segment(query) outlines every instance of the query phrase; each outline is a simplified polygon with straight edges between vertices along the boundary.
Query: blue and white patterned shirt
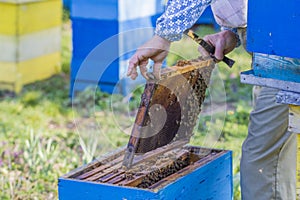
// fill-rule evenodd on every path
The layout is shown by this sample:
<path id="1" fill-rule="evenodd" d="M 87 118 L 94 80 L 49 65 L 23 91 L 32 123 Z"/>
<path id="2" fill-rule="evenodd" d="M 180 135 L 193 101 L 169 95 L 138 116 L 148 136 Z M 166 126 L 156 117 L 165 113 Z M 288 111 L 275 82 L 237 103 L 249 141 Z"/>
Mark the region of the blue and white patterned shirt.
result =
<path id="1" fill-rule="evenodd" d="M 238 27 L 246 27 L 247 23 L 247 0 L 169 0 L 165 12 L 157 19 L 155 34 L 156 34 L 170 41 L 175 41 L 180 40 L 184 31 L 192 26 L 198 19 L 206 8 L 207 6 L 211 4 L 214 16 L 217 22 L 222 28 L 226 30 L 230 30 L 236 33 Z"/>

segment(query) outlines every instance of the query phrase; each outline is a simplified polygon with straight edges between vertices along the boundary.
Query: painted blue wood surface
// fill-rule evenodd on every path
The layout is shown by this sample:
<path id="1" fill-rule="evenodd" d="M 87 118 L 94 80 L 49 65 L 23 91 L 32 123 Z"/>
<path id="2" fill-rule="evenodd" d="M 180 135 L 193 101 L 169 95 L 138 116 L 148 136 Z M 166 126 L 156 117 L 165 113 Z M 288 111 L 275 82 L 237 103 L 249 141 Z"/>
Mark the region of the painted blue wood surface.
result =
<path id="1" fill-rule="evenodd" d="M 73 52 L 71 64 L 71 84 L 70 95 L 72 96 L 73 92 L 82 90 L 85 86 L 99 84 L 101 90 L 106 92 L 113 93 L 112 84 L 118 87 L 120 83 L 125 96 L 130 89 L 126 87 L 127 81 L 121 80 L 128 66 L 124 64 L 138 47 L 152 37 L 156 20 L 163 10 L 162 0 L 153 0 L 146 2 L 135 0 L 120 1 L 116 0 L 72 0 L 71 13 L 73 36 Z M 140 84 L 142 80 L 138 80 L 135 84 Z M 92 66 L 82 66 L 82 64 L 89 64 Z M 89 55 L 94 51 L 96 51 L 93 56 Z M 110 43 L 105 43 L 108 39 Z M 80 68 L 88 68 L 83 70 Z M 131 31 L 129 34 L 125 33 Z"/>
<path id="2" fill-rule="evenodd" d="M 296 82 L 300 83 L 300 59 L 291 58 L 278 56 L 264 54 L 258 53 L 254 53 L 253 58 L 253 67 L 254 75 L 260 77 L 276 79 L 286 81 L 292 82 Z"/>
<path id="3" fill-rule="evenodd" d="M 207 164 L 202 167 L 170 184 L 163 189 L 159 191 L 159 199 L 165 199 L 172 200 L 176 199 L 181 200 L 202 200 L 206 199 L 215 200 L 231 200 L 233 195 L 232 169 L 232 156 L 230 151 L 228 153 Z"/>
<path id="4" fill-rule="evenodd" d="M 133 81 L 126 77 L 126 73 L 128 62 L 129 54 L 132 54 L 141 43 L 141 39 L 140 41 L 130 45 L 123 44 L 126 42 L 118 42 L 125 39 L 129 41 L 133 41 L 139 35 L 141 29 L 135 29 L 135 30 L 123 32 L 117 35 L 110 37 L 102 42 L 89 52 L 85 58 L 78 58 L 72 57 L 71 82 L 71 88 L 70 90 L 71 96 L 77 91 L 81 91 L 84 85 L 88 86 L 88 84 L 95 87 L 95 85 L 99 84 L 101 90 L 110 93 L 114 92 L 112 84 L 122 89 L 121 90 L 117 89 L 115 92 L 121 91 L 122 94 L 128 94 L 135 85 L 139 85 L 140 83 L 145 81 L 140 75 L 137 80 Z M 117 53 L 114 49 L 110 48 L 112 44 L 118 44 L 118 49 Z M 147 32 L 153 33 L 153 28 L 148 28 L 143 32 Z M 109 83 L 109 87 L 104 86 Z M 132 47 L 131 52 L 129 48 L 129 47 Z M 144 34 L 145 38 L 148 35 Z M 151 34 L 147 34 L 151 37 Z"/>
<path id="5" fill-rule="evenodd" d="M 77 59 L 83 59 L 98 45 L 105 40 L 114 35 L 118 33 L 118 20 L 100 20 L 92 19 L 76 18 L 72 18 L 72 29 L 73 33 L 72 37 L 73 43 L 73 57 Z M 108 53 L 118 55 L 118 41 L 114 40 L 109 49 L 107 49 Z"/>
<path id="6" fill-rule="evenodd" d="M 119 79 L 119 64 L 118 60 L 113 61 L 112 64 L 110 61 L 109 63 L 102 60 L 93 59 L 93 60 L 89 59 L 87 63 L 82 60 L 78 59 L 73 59 L 72 62 L 72 69 L 71 71 L 72 75 L 72 79 L 77 80 L 85 80 L 91 82 L 105 82 L 113 84 L 117 83 Z M 87 64 L 92 65 L 88 68 L 91 70 L 80 70 L 80 68 L 85 67 L 86 67 Z M 99 77 L 98 74 L 102 74 Z"/>
<path id="7" fill-rule="evenodd" d="M 113 185 L 89 182 L 82 181 L 71 179 L 64 177 L 59 178 L 58 186 L 59 198 L 61 200 L 80 200 L 84 199 L 95 200 L 112 200 L 110 199 L 119 200 L 157 200 L 161 199 L 168 200 L 202 200 L 206 199 L 215 200 L 231 200 L 233 196 L 232 167 L 232 153 L 229 151 L 222 155 L 216 159 L 209 162 L 203 166 L 184 176 L 178 179 L 156 192 L 150 190 L 126 187 L 122 187 Z"/>
<path id="8" fill-rule="evenodd" d="M 299 46 L 300 38 L 300 8 L 299 10 L 300 0 L 291 0 L 287 1 L 281 0 L 277 1 L 271 0 L 252 0 L 248 2 L 248 16 L 247 39 L 247 49 L 252 52 L 264 53 L 267 54 L 283 56 L 295 58 L 300 58 L 300 44 Z"/>
<path id="9" fill-rule="evenodd" d="M 70 10 L 71 4 L 71 0 L 63 0 L 63 7 L 67 9 L 68 10 Z"/>
<path id="10" fill-rule="evenodd" d="M 71 9 L 71 17 L 75 17 L 82 18 L 91 19 L 112 20 L 118 20 L 118 0 L 100 0 L 102 1 L 96 0 L 72 0 Z"/>

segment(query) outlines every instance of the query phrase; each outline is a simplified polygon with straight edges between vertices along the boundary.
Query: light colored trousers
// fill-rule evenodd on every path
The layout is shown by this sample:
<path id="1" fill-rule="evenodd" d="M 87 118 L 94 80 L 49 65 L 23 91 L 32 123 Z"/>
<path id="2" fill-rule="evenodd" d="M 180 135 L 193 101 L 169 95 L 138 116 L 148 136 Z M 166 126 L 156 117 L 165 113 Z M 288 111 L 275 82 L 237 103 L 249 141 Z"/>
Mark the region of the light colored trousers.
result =
<path id="1" fill-rule="evenodd" d="M 296 200 L 296 165 L 297 143 L 296 135 L 287 131 L 288 123 L 288 105 L 285 105 L 276 103 L 276 95 L 278 91 L 277 89 L 267 88 L 262 88 L 257 96 L 254 108 L 250 115 L 250 123 L 248 129 L 248 135 L 242 146 L 242 156 L 240 168 L 241 172 L 241 186 L 242 200 Z"/>

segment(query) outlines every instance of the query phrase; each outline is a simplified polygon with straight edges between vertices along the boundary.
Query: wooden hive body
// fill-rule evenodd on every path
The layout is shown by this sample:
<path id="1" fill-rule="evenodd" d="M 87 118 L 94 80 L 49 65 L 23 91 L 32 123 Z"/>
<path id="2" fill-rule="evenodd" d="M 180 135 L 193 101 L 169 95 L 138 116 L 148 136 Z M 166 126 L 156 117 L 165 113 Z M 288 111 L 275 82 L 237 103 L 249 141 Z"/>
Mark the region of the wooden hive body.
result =
<path id="1" fill-rule="evenodd" d="M 144 1 L 136 0 L 125 1 L 123 0 L 109 0 L 95 1 L 77 0 L 71 2 L 71 13 L 73 38 L 73 54 L 71 66 L 71 77 L 70 94 L 75 96 L 75 92 L 84 90 L 85 88 L 99 85 L 102 91 L 110 93 L 116 92 L 125 95 L 129 94 L 138 84 L 144 83 L 144 80 L 139 76 L 135 82 L 131 81 L 125 76 L 129 58 L 133 55 L 133 51 L 152 37 L 156 20 L 160 16 L 163 11 L 163 5 L 161 0 Z M 98 55 L 92 56 L 93 53 Z M 82 68 L 88 68 L 85 70 Z"/>
<path id="2" fill-rule="evenodd" d="M 177 199 L 192 200 L 201 199 L 228 200 L 232 199 L 232 156 L 230 151 L 221 150 L 203 149 L 199 147 L 185 147 L 190 153 L 196 150 L 209 151 L 211 153 L 194 162 L 172 174 L 160 180 L 147 188 L 141 188 L 136 186 L 124 185 L 120 185 L 121 182 L 113 184 L 112 182 L 118 179 L 123 179 L 122 173 L 121 162 L 124 155 L 124 149 L 107 157 L 115 161 L 112 163 L 98 159 L 59 178 L 58 188 L 59 192 L 59 199 L 63 200 L 70 199 L 87 199 L 94 200 L 98 199 L 105 200 L 115 199 L 140 200 L 157 200 L 161 199 L 172 200 Z M 98 174 L 110 172 L 111 180 L 106 174 L 106 180 L 104 175 L 100 176 Z M 111 167 L 107 168 L 103 167 L 105 164 Z M 99 179 L 91 180 L 93 176 Z M 89 173 L 94 170 L 97 174 Z M 136 174 L 141 177 L 142 172 Z M 113 177 L 113 173 L 120 175 Z M 118 171 L 114 166 L 119 166 Z M 134 181 L 130 183 L 136 183 Z M 101 182 L 102 177 L 102 181 L 108 182 Z M 98 171 L 101 167 L 102 169 Z"/>
<path id="3" fill-rule="evenodd" d="M 62 2 L 59 0 L 47 0 L 43 1 L 37 0 L 0 0 L 0 57 L 0 89 L 7 89 L 15 92 L 19 92 L 24 84 L 30 83 L 47 78 L 59 72 L 60 71 L 61 51 L 61 30 Z"/>

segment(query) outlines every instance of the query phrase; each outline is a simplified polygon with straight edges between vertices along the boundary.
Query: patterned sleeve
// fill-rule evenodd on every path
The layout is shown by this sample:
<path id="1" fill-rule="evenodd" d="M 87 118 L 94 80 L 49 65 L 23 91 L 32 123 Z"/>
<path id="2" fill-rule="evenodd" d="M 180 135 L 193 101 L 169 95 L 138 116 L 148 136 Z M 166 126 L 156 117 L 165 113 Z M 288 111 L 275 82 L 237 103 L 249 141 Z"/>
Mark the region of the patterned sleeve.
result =
<path id="1" fill-rule="evenodd" d="M 156 27 L 155 34 L 166 39 L 170 41 L 175 41 L 180 40 L 184 31 L 192 26 L 198 19 L 207 6 L 213 1 L 211 0 L 169 0 L 165 11 L 158 19 L 156 23 Z"/>

